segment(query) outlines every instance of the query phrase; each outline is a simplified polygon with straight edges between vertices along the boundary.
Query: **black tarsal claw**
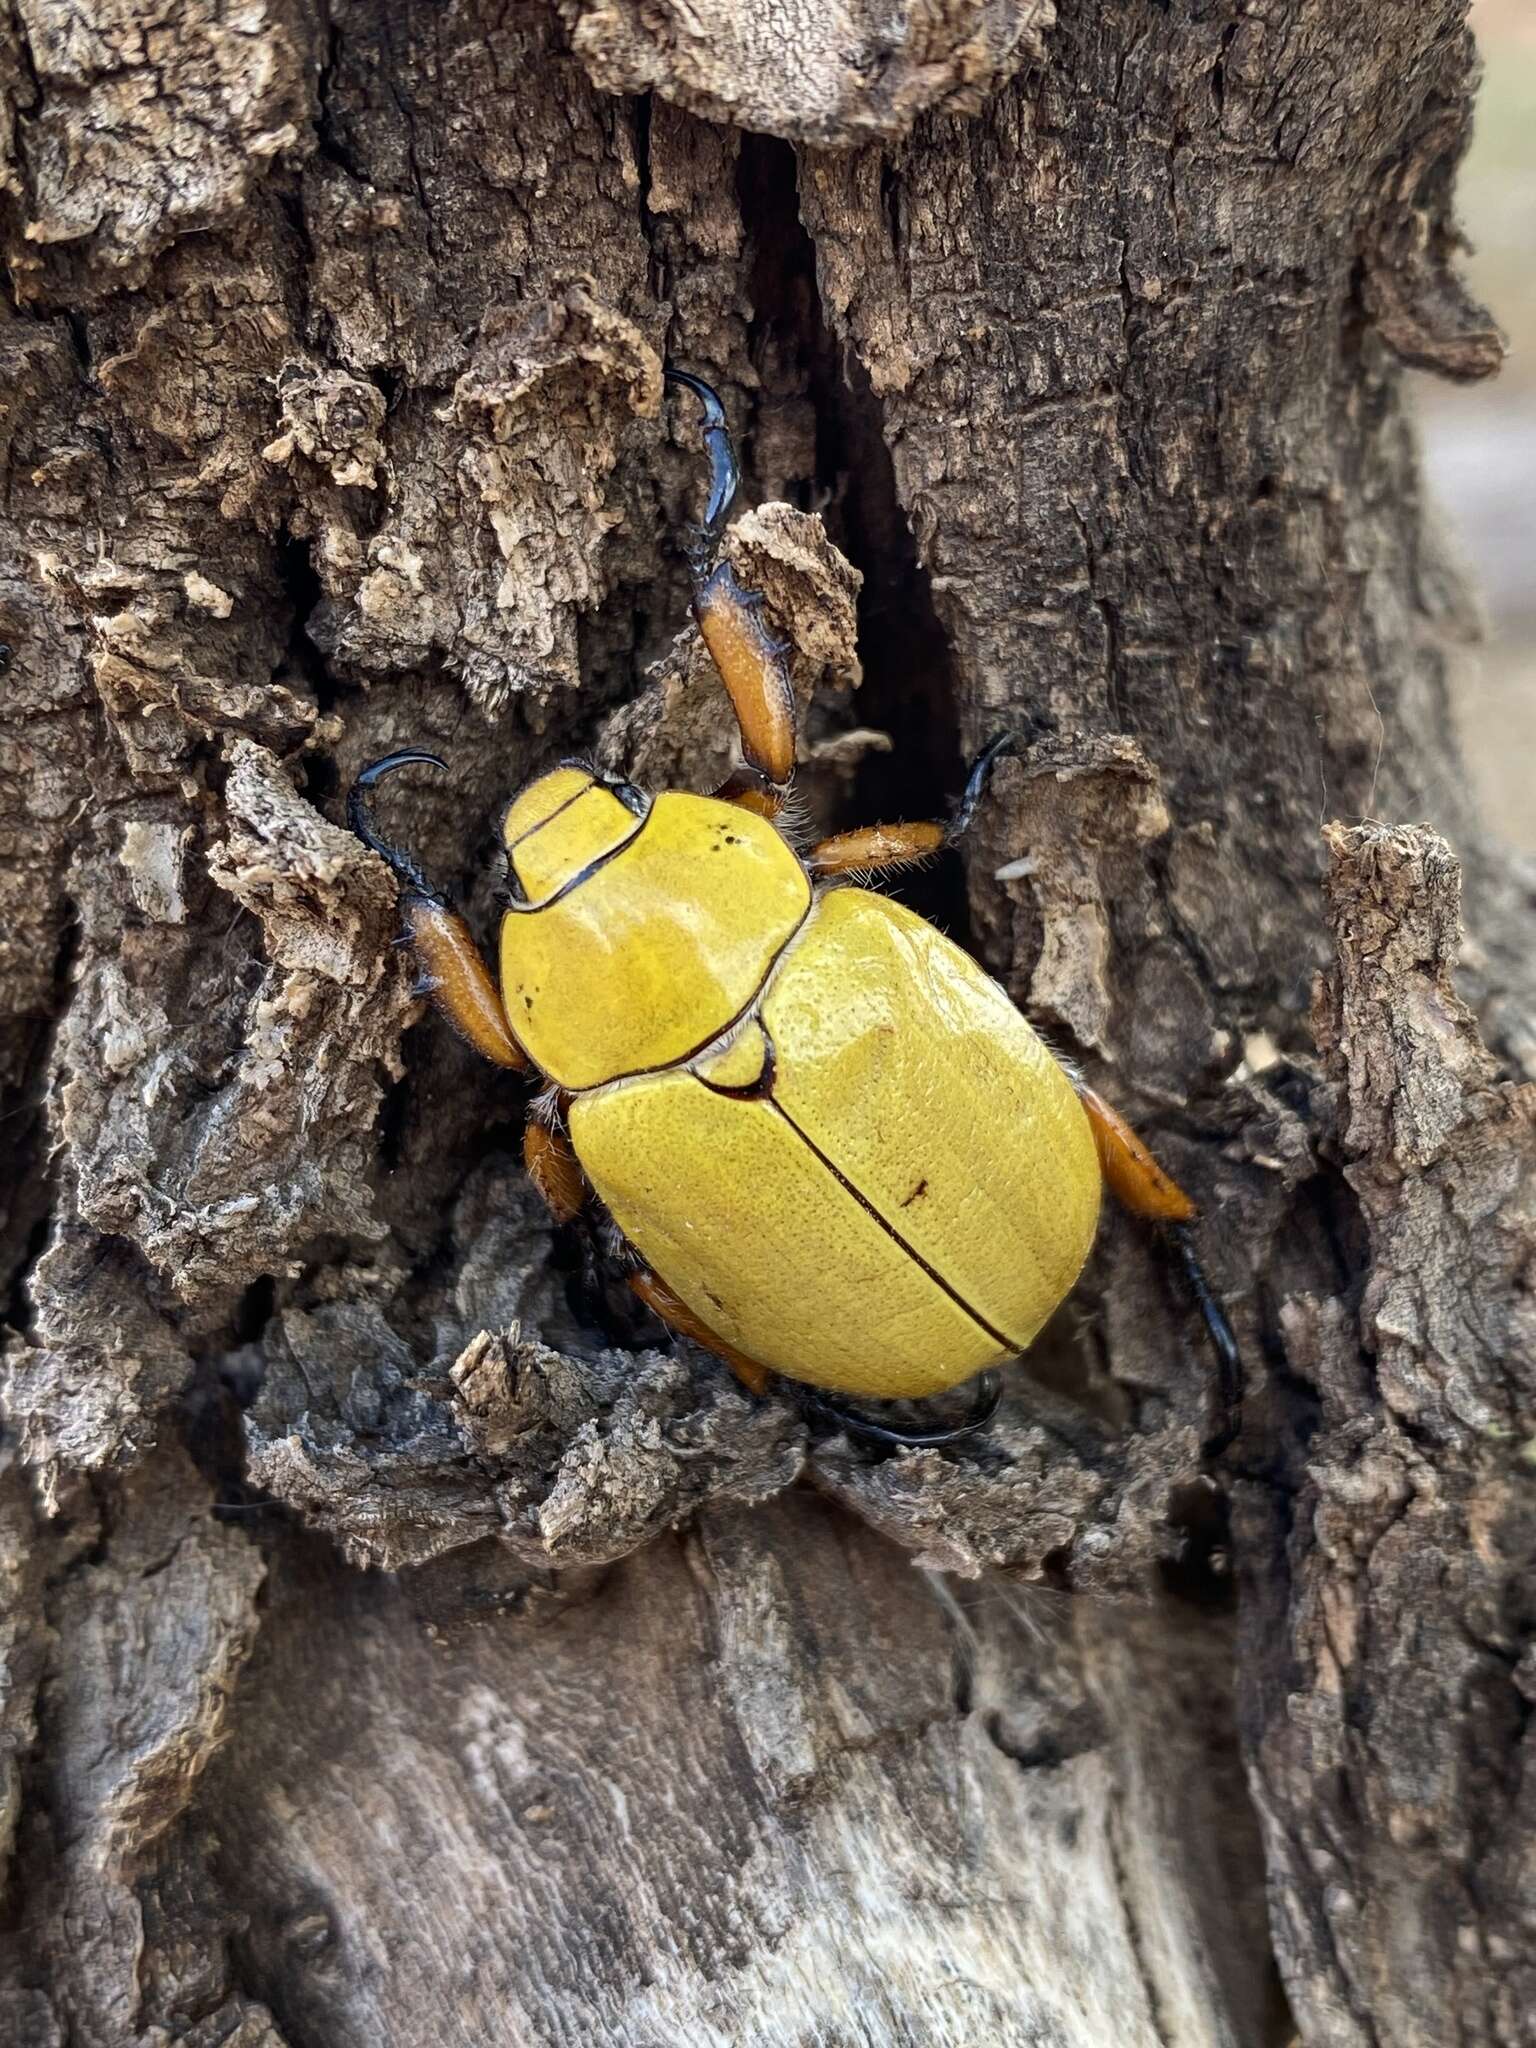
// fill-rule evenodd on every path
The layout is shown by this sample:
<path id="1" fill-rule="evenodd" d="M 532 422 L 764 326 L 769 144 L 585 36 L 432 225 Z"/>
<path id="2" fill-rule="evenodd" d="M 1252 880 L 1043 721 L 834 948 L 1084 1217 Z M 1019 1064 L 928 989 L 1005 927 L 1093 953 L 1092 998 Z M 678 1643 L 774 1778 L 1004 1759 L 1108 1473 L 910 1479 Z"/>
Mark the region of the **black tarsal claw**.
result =
<path id="1" fill-rule="evenodd" d="M 1004 755 L 1018 751 L 1018 737 L 1010 730 L 993 735 L 972 763 L 960 800 L 945 832 L 945 845 L 953 845 L 969 827 L 983 797 L 995 763 Z"/>
<path id="2" fill-rule="evenodd" d="M 440 904 L 444 900 L 427 880 L 423 871 L 413 857 L 383 839 L 376 830 L 366 800 L 367 793 L 382 779 L 401 767 L 414 764 L 428 765 L 446 770 L 447 765 L 440 757 L 419 749 L 404 749 L 378 759 L 360 770 L 348 794 L 346 812 L 349 827 L 368 848 L 383 859 L 406 888 L 430 902 Z"/>
<path id="3" fill-rule="evenodd" d="M 1244 1390 L 1241 1354 L 1227 1314 L 1212 1289 L 1198 1257 L 1188 1224 L 1169 1224 L 1166 1235 L 1178 1255 L 1218 1365 L 1219 1387 L 1218 1426 L 1202 1448 L 1207 1459 L 1216 1457 L 1232 1443 L 1240 1430 Z"/>
<path id="4" fill-rule="evenodd" d="M 1001 1381 L 996 1373 L 988 1371 L 979 1376 L 971 1412 L 963 1422 L 923 1429 L 882 1423 L 823 1394 L 799 1386 L 795 1389 L 803 1407 L 819 1418 L 829 1420 L 855 1438 L 893 1446 L 917 1448 L 936 1447 L 963 1441 L 983 1430 L 996 1414 L 1001 1398 Z"/>
<path id="5" fill-rule="evenodd" d="M 711 567 L 728 511 L 739 485 L 739 470 L 722 402 L 711 386 L 692 374 L 669 366 L 664 369 L 664 379 L 693 393 L 702 405 L 702 435 L 710 465 L 710 490 L 704 518 L 698 530 L 698 543 L 688 551 L 695 579 L 702 579 Z"/>

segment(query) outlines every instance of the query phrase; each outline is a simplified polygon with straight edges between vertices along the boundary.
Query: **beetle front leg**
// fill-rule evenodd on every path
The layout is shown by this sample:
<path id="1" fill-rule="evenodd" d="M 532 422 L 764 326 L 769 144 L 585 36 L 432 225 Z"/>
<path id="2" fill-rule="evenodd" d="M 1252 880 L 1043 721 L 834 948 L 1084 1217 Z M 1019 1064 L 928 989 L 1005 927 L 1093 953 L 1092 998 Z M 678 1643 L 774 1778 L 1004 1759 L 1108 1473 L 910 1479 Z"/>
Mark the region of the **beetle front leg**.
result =
<path id="1" fill-rule="evenodd" d="M 1081 1080 L 1075 1080 L 1079 1097 L 1088 1116 L 1105 1182 L 1119 1203 L 1132 1213 L 1160 1226 L 1178 1256 L 1205 1326 L 1220 1372 L 1222 1414 L 1218 1428 L 1205 1448 L 1211 1456 L 1231 1442 L 1239 1426 L 1242 1396 L 1242 1360 L 1230 1322 L 1199 1261 L 1191 1227 L 1199 1212 L 1192 1198 L 1167 1174 L 1124 1118 Z"/>
<path id="2" fill-rule="evenodd" d="M 960 801 L 948 822 L 924 821 L 877 825 L 848 831 L 819 842 L 806 857 L 808 864 L 817 875 L 880 871 L 910 865 L 955 844 L 971 824 L 996 760 L 1016 747 L 1015 735 L 1005 732 L 993 737 L 971 766 Z"/>
<path id="3" fill-rule="evenodd" d="M 402 885 L 400 900 L 405 942 L 411 946 L 418 969 L 417 993 L 430 996 L 439 1010 L 478 1053 L 506 1069 L 521 1070 L 528 1066 L 527 1057 L 510 1030 L 497 986 L 463 917 L 430 885 L 416 860 L 379 837 L 366 804 L 366 793 L 387 774 L 404 765 L 418 763 L 446 767 L 438 757 L 416 750 L 404 750 L 379 759 L 360 771 L 347 798 L 347 822 L 363 843 L 385 860 Z"/>
<path id="4" fill-rule="evenodd" d="M 703 640 L 728 695 L 737 720 L 748 778 L 733 777 L 718 794 L 771 816 L 777 813 L 794 770 L 796 709 L 786 644 L 770 634 L 762 616 L 763 596 L 742 586 L 729 562 L 717 561 L 727 513 L 739 484 L 738 467 L 721 400 L 711 387 L 692 374 L 668 367 L 666 379 L 690 391 L 701 401 L 703 436 L 711 464 L 710 494 L 705 516 L 689 544 L 688 559 L 693 581 L 692 611 Z"/>

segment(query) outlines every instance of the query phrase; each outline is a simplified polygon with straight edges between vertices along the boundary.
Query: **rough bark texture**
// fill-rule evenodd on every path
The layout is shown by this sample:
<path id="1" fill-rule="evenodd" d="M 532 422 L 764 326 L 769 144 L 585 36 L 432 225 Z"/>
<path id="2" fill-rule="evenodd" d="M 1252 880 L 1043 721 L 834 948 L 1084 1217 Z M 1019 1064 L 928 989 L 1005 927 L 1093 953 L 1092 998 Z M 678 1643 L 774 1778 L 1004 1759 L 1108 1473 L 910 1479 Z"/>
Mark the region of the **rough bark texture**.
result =
<path id="1" fill-rule="evenodd" d="M 0 1241 L 12 1290 L 0 1496 L 0 2037 L 43 2048 L 477 2043 L 1204 2044 L 1503 2048 L 1532 2038 L 1536 1164 L 1527 902 L 1462 808 L 1446 705 L 1469 615 L 1422 510 L 1400 363 L 1481 375 L 1498 339 L 1455 282 L 1451 184 L 1468 117 L 1471 53 L 1458 0 L 1265 0 L 1260 6 L 955 0 L 918 8 L 434 3 L 18 4 L 0 30 L 0 214 L 15 303 L 0 325 L 2 1107 Z M 974 1450 L 878 1457 L 763 1401 L 604 1291 L 520 1180 L 521 1098 L 411 1003 L 385 870 L 339 827 L 338 794 L 361 761 L 404 741 L 436 746 L 453 772 L 391 791 L 393 825 L 488 920 L 495 811 L 521 778 L 578 745 L 652 783 L 718 781 L 729 738 L 691 629 L 676 535 L 698 502 L 691 413 L 660 409 L 665 358 L 717 380 L 742 438 L 752 503 L 729 545 L 797 648 L 808 815 L 931 814 L 1000 724 L 1027 732 L 957 871 L 915 885 L 1193 1187 L 1251 1374 L 1242 1434 L 1216 1470 L 1201 1465 L 1214 1399 L 1198 1322 L 1145 1235 L 1111 1219 L 1089 1275 Z"/>

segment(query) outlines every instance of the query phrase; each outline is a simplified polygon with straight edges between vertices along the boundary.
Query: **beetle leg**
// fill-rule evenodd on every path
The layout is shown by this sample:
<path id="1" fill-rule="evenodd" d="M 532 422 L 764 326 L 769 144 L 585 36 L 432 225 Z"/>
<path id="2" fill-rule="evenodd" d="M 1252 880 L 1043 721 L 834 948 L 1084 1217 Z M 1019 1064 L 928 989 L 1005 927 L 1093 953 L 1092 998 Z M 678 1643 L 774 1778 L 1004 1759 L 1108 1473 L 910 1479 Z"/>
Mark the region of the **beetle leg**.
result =
<path id="1" fill-rule="evenodd" d="M 915 864 L 945 847 L 945 826 L 933 820 L 913 823 L 881 824 L 845 831 L 815 844 L 805 857 L 807 864 L 818 877 L 853 872 L 873 872 Z"/>
<path id="2" fill-rule="evenodd" d="M 1188 1224 L 1197 1214 L 1193 1199 L 1162 1169 L 1125 1119 L 1080 1079 L 1075 1085 L 1091 1126 L 1104 1180 L 1118 1201 L 1132 1213 L 1151 1221 L 1174 1225 Z"/>
<path id="3" fill-rule="evenodd" d="M 785 806 L 788 795 L 787 787 L 776 786 L 756 770 L 744 766 L 739 768 L 722 784 L 710 793 L 716 798 L 752 812 L 771 821 L 779 817 Z"/>
<path id="4" fill-rule="evenodd" d="M 557 1223 L 564 1224 L 572 1221 L 585 1205 L 590 1188 L 573 1147 L 565 1133 L 531 1116 L 524 1128 L 523 1155 L 526 1171 Z"/>
<path id="5" fill-rule="evenodd" d="M 884 1444 L 919 1447 L 943 1445 L 968 1438 L 991 1420 L 1000 1402 L 1000 1386 L 996 1373 L 984 1372 L 977 1381 L 977 1394 L 970 1414 L 962 1423 L 928 1428 L 883 1424 L 799 1383 L 787 1383 L 801 1406 L 821 1419 L 831 1421 L 851 1435 Z M 769 1369 L 734 1348 L 705 1325 L 653 1270 L 646 1267 L 629 1275 L 630 1289 L 668 1326 L 721 1358 L 740 1382 L 755 1396 L 765 1395 L 772 1375 Z"/>
<path id="6" fill-rule="evenodd" d="M 721 1358 L 740 1382 L 754 1395 L 761 1396 L 766 1392 L 770 1376 L 768 1369 L 737 1350 L 710 1330 L 654 1271 L 644 1268 L 630 1274 L 628 1284 L 641 1301 L 666 1325 Z"/>
<path id="7" fill-rule="evenodd" d="M 761 598 L 741 586 L 729 562 L 718 565 L 703 584 L 695 587 L 693 610 L 700 632 L 730 699 L 740 731 L 743 754 L 747 764 L 780 790 L 790 781 L 795 759 L 796 710 L 788 660 L 788 644 L 771 636 L 761 616 Z"/>
<path id="8" fill-rule="evenodd" d="M 987 1371 L 978 1378 L 976 1399 L 967 1420 L 952 1426 L 906 1428 L 877 1421 L 797 1382 L 788 1385 L 801 1406 L 821 1418 L 833 1422 L 851 1435 L 886 1444 L 921 1447 L 946 1444 L 966 1438 L 985 1425 L 995 1413 L 1001 1396 L 996 1374 Z M 693 1313 L 654 1271 L 646 1268 L 629 1275 L 630 1288 L 665 1324 L 721 1358 L 744 1386 L 757 1397 L 765 1394 L 772 1376 L 770 1370 L 721 1339 Z"/>
<path id="9" fill-rule="evenodd" d="M 983 1372 L 977 1381 L 977 1395 L 967 1419 L 928 1430 L 875 1420 L 794 1380 L 787 1383 L 802 1408 L 873 1444 L 905 1444 L 919 1448 L 933 1444 L 956 1444 L 989 1424 L 1002 1395 L 996 1372 Z M 628 1278 L 631 1287 L 655 1317 L 723 1360 L 750 1393 L 766 1395 L 772 1373 L 703 1323 L 661 1277 L 646 1266 Z"/>
<path id="10" fill-rule="evenodd" d="M 858 828 L 824 840 L 811 849 L 806 861 L 816 874 L 830 875 L 856 871 L 868 872 L 909 865 L 956 843 L 972 822 L 996 760 L 1017 746 L 1015 734 L 1004 732 L 994 736 L 972 764 L 959 803 L 948 822 L 923 821 Z"/>
<path id="11" fill-rule="evenodd" d="M 1116 1199 L 1132 1213 L 1160 1225 L 1180 1261 L 1218 1362 L 1222 1415 L 1216 1431 L 1205 1447 L 1209 1456 L 1226 1447 L 1237 1433 L 1242 1401 L 1242 1362 L 1230 1322 L 1199 1261 L 1190 1227 L 1198 1213 L 1192 1198 L 1164 1171 L 1128 1123 L 1093 1090 L 1079 1080 L 1075 1084 L 1091 1125 L 1105 1182 Z"/>
<path id="12" fill-rule="evenodd" d="M 970 1414 L 961 1423 L 924 1428 L 882 1423 L 821 1393 L 800 1385 L 795 1390 L 802 1406 L 818 1416 L 831 1421 L 852 1436 L 883 1444 L 920 1448 L 945 1445 L 967 1439 L 985 1427 L 995 1414 L 1001 1400 L 1001 1384 L 997 1374 L 986 1370 L 976 1380 L 976 1393 Z"/>
<path id="13" fill-rule="evenodd" d="M 411 762 L 445 767 L 439 757 L 416 750 L 404 750 L 379 759 L 360 770 L 347 799 L 347 822 L 363 843 L 385 860 L 402 885 L 400 901 L 405 941 L 411 946 L 419 971 L 417 993 L 431 996 L 438 1009 L 476 1051 L 502 1067 L 518 1070 L 528 1067 L 527 1057 L 511 1033 L 497 987 L 465 921 L 429 883 L 415 859 L 379 837 L 366 803 L 367 792 L 387 774 Z"/>
<path id="14" fill-rule="evenodd" d="M 691 391 L 701 402 L 700 429 L 710 464 L 710 493 L 705 516 L 690 545 L 690 564 L 698 578 L 706 576 L 713 565 L 728 512 L 740 484 L 739 468 L 722 401 L 712 387 L 691 373 L 669 366 L 664 369 L 664 380 Z"/>
<path id="15" fill-rule="evenodd" d="M 1206 1457 L 1215 1457 L 1235 1439 L 1242 1423 L 1243 1375 L 1241 1355 L 1224 1307 L 1213 1292 L 1196 1252 L 1189 1225 L 1175 1224 L 1168 1227 L 1167 1236 L 1179 1258 L 1206 1329 L 1218 1365 L 1220 1402 L 1217 1424 L 1203 1446 Z"/>
<path id="16" fill-rule="evenodd" d="M 740 584 L 730 563 L 717 560 L 726 517 L 740 478 L 722 403 L 710 386 L 688 373 L 668 367 L 665 378 L 692 392 L 701 401 L 703 438 L 710 462 L 710 495 L 704 519 L 686 548 L 693 582 L 692 613 L 736 714 L 746 764 L 779 794 L 792 776 L 795 754 L 796 710 L 786 644 L 769 633 L 762 616 L 763 597 Z"/>

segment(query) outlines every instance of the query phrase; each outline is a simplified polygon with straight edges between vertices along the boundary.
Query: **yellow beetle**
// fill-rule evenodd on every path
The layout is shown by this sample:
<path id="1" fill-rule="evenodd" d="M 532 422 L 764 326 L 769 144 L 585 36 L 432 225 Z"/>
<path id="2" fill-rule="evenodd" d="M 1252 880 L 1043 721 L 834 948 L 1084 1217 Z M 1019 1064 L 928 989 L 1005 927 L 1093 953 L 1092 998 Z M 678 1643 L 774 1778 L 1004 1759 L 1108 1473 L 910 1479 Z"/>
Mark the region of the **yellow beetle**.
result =
<path id="1" fill-rule="evenodd" d="M 737 714 L 745 764 L 716 795 L 647 794 L 569 761 L 533 782 L 511 803 L 502 825 L 509 880 L 497 985 L 466 927 L 408 857 L 377 836 L 365 794 L 394 768 L 437 758 L 409 749 L 364 768 L 348 799 L 352 828 L 394 868 L 425 987 L 474 1046 L 505 1068 L 535 1068 L 550 1084 L 551 1121 L 529 1121 L 524 1159 L 556 1216 L 567 1221 L 595 1194 L 636 1257 L 629 1284 L 666 1323 L 721 1355 L 755 1392 L 775 1373 L 813 1388 L 868 1398 L 926 1398 L 1025 1350 L 1077 1279 L 1094 1239 L 1104 1183 L 1132 1208 L 1170 1228 L 1227 1375 L 1237 1368 L 1231 1333 L 1196 1264 L 1187 1229 L 1195 1209 L 1120 1118 L 1055 1059 L 996 982 L 932 926 L 890 899 L 837 878 L 901 866 L 953 842 L 969 821 L 1006 735 L 982 753 L 952 820 L 849 831 L 799 854 L 777 825 L 794 764 L 795 717 L 785 649 L 765 632 L 758 599 L 715 556 L 738 476 L 720 399 L 694 376 L 667 371 L 700 399 L 712 474 L 708 511 L 690 546 L 695 617 Z M 996 1401 L 989 1375 L 976 1411 L 961 1427 L 909 1428 L 835 1410 L 862 1433 L 902 1443 L 940 1443 L 979 1425 Z"/>

